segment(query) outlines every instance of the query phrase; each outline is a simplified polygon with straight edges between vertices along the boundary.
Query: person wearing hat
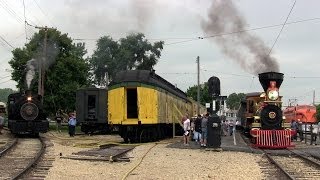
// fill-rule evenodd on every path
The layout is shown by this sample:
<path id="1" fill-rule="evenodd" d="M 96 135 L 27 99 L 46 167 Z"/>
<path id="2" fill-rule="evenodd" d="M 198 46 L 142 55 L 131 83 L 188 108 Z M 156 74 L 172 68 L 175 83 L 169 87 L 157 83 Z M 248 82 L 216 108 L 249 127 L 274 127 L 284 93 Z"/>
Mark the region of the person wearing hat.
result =
<path id="1" fill-rule="evenodd" d="M 74 113 L 70 113 L 69 122 L 68 120 L 69 129 L 69 133 L 70 137 L 73 137 L 75 134 L 76 120 L 75 114 Z"/>

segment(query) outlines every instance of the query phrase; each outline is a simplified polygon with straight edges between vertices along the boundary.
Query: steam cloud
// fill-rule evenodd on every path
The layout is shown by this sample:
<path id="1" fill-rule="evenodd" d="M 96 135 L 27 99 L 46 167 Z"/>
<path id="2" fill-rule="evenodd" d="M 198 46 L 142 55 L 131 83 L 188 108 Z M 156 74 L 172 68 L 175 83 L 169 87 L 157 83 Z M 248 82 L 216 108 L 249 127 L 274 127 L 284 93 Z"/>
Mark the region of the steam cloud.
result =
<path id="1" fill-rule="evenodd" d="M 38 71 L 39 71 L 39 65 L 40 61 L 42 61 L 44 70 L 45 71 L 54 63 L 59 52 L 59 49 L 55 42 L 51 39 L 49 39 L 48 38 L 46 51 L 47 53 L 45 61 L 44 62 L 43 53 L 43 48 L 39 48 L 35 54 L 34 58 L 33 58 L 27 62 L 26 67 L 26 71 L 27 71 L 26 75 L 26 79 L 27 87 L 29 90 L 31 88 L 32 82 L 35 77 L 35 72 Z"/>
<path id="2" fill-rule="evenodd" d="M 26 76 L 27 88 L 30 89 L 31 83 L 34 78 L 35 74 L 36 66 L 37 68 L 37 63 L 35 59 L 32 59 L 28 61 L 26 65 L 26 69 L 27 71 Z"/>
<path id="3" fill-rule="evenodd" d="M 245 70 L 251 73 L 256 74 L 269 71 L 279 72 L 279 67 L 278 63 L 275 58 L 268 55 L 270 48 L 266 46 L 262 40 L 258 37 L 247 32 L 243 32 L 241 33 L 235 33 L 234 35 L 214 37 L 211 40 L 215 41 L 220 47 L 223 53 L 237 62 Z M 238 11 L 232 1 L 233 0 L 213 0 L 208 15 L 208 19 L 201 22 L 201 26 L 206 35 L 212 35 L 221 34 L 229 32 L 234 32 L 245 29 L 246 22 L 242 15 Z"/>

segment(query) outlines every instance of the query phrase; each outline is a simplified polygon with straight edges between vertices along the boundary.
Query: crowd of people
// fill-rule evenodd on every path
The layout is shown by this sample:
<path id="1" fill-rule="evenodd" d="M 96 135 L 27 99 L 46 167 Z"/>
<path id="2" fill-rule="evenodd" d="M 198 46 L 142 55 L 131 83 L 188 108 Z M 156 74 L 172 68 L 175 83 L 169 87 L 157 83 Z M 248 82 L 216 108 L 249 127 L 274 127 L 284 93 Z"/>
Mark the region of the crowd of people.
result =
<path id="1" fill-rule="evenodd" d="M 189 115 L 184 116 L 182 120 L 183 121 L 184 135 L 184 145 L 186 146 L 190 145 L 189 144 L 190 137 L 192 137 L 192 140 L 196 141 L 196 143 L 199 143 L 201 147 L 206 147 L 207 143 L 207 125 L 209 114 L 202 115 L 204 116 L 199 115 L 195 118 L 190 120 L 191 119 L 187 116 Z M 193 134 L 192 135 L 192 136 L 189 135 Z"/>
<path id="2" fill-rule="evenodd" d="M 304 135 L 306 130 L 304 129 L 307 129 L 307 125 L 302 123 L 302 120 L 301 122 L 299 118 L 298 120 L 292 120 L 291 123 L 291 129 L 296 131 L 296 133 L 292 136 L 292 140 L 298 141 L 298 137 L 299 139 L 299 141 L 303 141 L 305 139 Z M 308 125 L 308 127 L 310 127 L 311 143 L 310 141 L 311 146 L 313 144 L 317 145 L 317 139 L 318 135 L 320 140 L 320 121 L 317 123 Z"/>
<path id="3" fill-rule="evenodd" d="M 201 115 L 199 114 L 197 117 L 191 118 L 187 115 L 182 118 L 183 125 L 184 131 L 183 140 L 184 138 L 184 145 L 187 146 L 189 145 L 189 140 L 193 140 L 194 141 L 202 147 L 206 147 L 207 145 L 207 133 L 208 135 L 207 128 L 209 114 L 205 114 Z M 230 121 L 223 120 L 223 121 L 221 125 L 221 135 L 225 136 L 230 135 L 228 136 L 232 136 L 237 127 L 240 126 L 240 125 L 239 121 L 234 122 L 233 120 L 228 120 Z"/>
<path id="4" fill-rule="evenodd" d="M 74 137 L 75 135 L 75 128 L 77 123 L 75 114 L 74 112 L 70 112 L 67 116 L 68 116 L 67 118 L 68 126 L 68 130 L 70 137 Z M 57 129 L 58 132 L 61 133 L 62 122 L 65 121 L 66 117 L 63 116 L 65 116 L 62 110 L 58 110 L 55 116 L 55 118 Z"/>

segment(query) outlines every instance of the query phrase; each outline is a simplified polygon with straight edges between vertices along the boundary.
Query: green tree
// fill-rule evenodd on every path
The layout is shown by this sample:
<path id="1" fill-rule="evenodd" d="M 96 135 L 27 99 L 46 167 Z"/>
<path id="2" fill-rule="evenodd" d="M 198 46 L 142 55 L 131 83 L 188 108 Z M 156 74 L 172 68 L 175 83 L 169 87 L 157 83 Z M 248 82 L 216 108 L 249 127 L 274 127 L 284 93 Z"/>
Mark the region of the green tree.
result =
<path id="1" fill-rule="evenodd" d="M 239 109 L 240 104 L 241 100 L 245 97 L 245 94 L 243 93 L 234 93 L 230 94 L 227 98 L 226 102 L 227 106 L 227 108 L 232 109 Z"/>
<path id="2" fill-rule="evenodd" d="M 44 104 L 45 110 L 49 113 L 54 113 L 56 110 L 61 109 L 67 111 L 75 110 L 75 91 L 82 86 L 87 86 L 90 82 L 88 77 L 90 77 L 89 70 L 90 70 L 89 65 L 83 57 L 86 54 L 85 45 L 81 43 L 76 44 L 72 42 L 71 38 L 55 29 L 49 29 L 47 32 L 47 52 L 46 61 L 44 62 L 45 70 L 44 93 Z M 35 33 L 31 40 L 22 48 L 17 48 L 13 50 L 13 58 L 9 63 L 13 69 L 12 75 L 12 79 L 18 83 L 17 88 L 22 89 L 30 89 L 37 93 L 38 81 L 37 69 L 39 61 L 43 59 L 43 50 L 45 31 L 41 30 L 37 33 Z M 27 77 L 32 77 L 31 85 L 28 87 L 26 81 Z M 29 74 L 32 64 L 37 73 Z"/>
<path id="3" fill-rule="evenodd" d="M 202 105 L 206 105 L 204 104 L 207 103 L 211 102 L 211 98 L 208 92 L 208 83 L 206 82 L 202 85 L 200 85 L 200 102 Z M 198 86 L 196 84 L 195 86 L 189 87 L 186 92 L 187 96 L 192 98 L 193 99 L 197 101 L 197 90 Z"/>
<path id="4" fill-rule="evenodd" d="M 7 102 L 9 94 L 14 93 L 15 93 L 15 91 L 9 88 L 3 88 L 5 89 L 0 89 L 0 102 L 8 103 Z"/>
<path id="5" fill-rule="evenodd" d="M 320 104 L 316 106 L 316 114 L 317 122 L 319 122 L 320 120 Z"/>
<path id="6" fill-rule="evenodd" d="M 122 38 L 118 41 L 113 40 L 111 37 L 107 36 L 101 37 L 97 42 L 97 48 L 90 59 L 91 70 L 93 71 L 95 83 L 100 84 L 104 78 L 106 72 L 108 72 L 109 80 L 113 80 L 112 79 L 118 71 L 125 70 L 140 69 L 147 70 L 151 70 L 157 63 L 161 55 L 161 51 L 163 48 L 164 41 L 154 42 L 156 43 L 152 44 L 148 41 L 142 33 L 133 33 L 124 38 Z"/>

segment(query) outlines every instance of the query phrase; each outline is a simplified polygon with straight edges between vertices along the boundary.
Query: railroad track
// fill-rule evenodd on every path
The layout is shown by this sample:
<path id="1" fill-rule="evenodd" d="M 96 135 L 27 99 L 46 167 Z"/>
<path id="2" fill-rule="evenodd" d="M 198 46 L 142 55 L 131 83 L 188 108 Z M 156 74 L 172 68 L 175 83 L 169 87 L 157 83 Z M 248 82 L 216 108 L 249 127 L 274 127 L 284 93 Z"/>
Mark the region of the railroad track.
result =
<path id="1" fill-rule="evenodd" d="M 50 169 L 53 165 L 52 165 L 55 159 L 54 149 L 53 144 L 50 140 L 47 139 L 42 137 L 42 140 L 46 147 L 44 152 L 40 159 L 34 164 L 30 170 L 23 175 L 21 179 L 29 179 L 27 180 L 34 179 L 45 179 Z"/>
<path id="2" fill-rule="evenodd" d="M 16 139 L 16 143 L 12 143 L 13 145 L 2 154 L 1 153 L 0 162 L 1 165 L 0 168 L 1 175 L 0 180 L 5 179 L 17 179 L 22 177 L 39 159 L 43 153 L 45 149 L 45 146 L 41 138 L 18 138 L 20 139 Z"/>
<path id="3" fill-rule="evenodd" d="M 17 142 L 17 138 L 7 138 L 9 139 L 4 139 L 6 140 L 2 141 L 1 142 L 2 145 L 0 147 L 0 157 L 2 156 L 13 147 L 15 146 Z"/>
<path id="4" fill-rule="evenodd" d="M 319 175 L 320 165 L 320 161 L 316 159 L 301 151 L 296 150 L 292 150 L 272 151 L 264 150 L 265 155 L 270 162 L 278 169 L 278 175 L 277 173 L 278 178 L 281 177 L 286 177 L 286 179 L 320 179 L 320 173 Z M 277 153 L 274 152 L 281 152 L 281 154 Z M 283 179 L 285 178 L 280 178 Z"/>

